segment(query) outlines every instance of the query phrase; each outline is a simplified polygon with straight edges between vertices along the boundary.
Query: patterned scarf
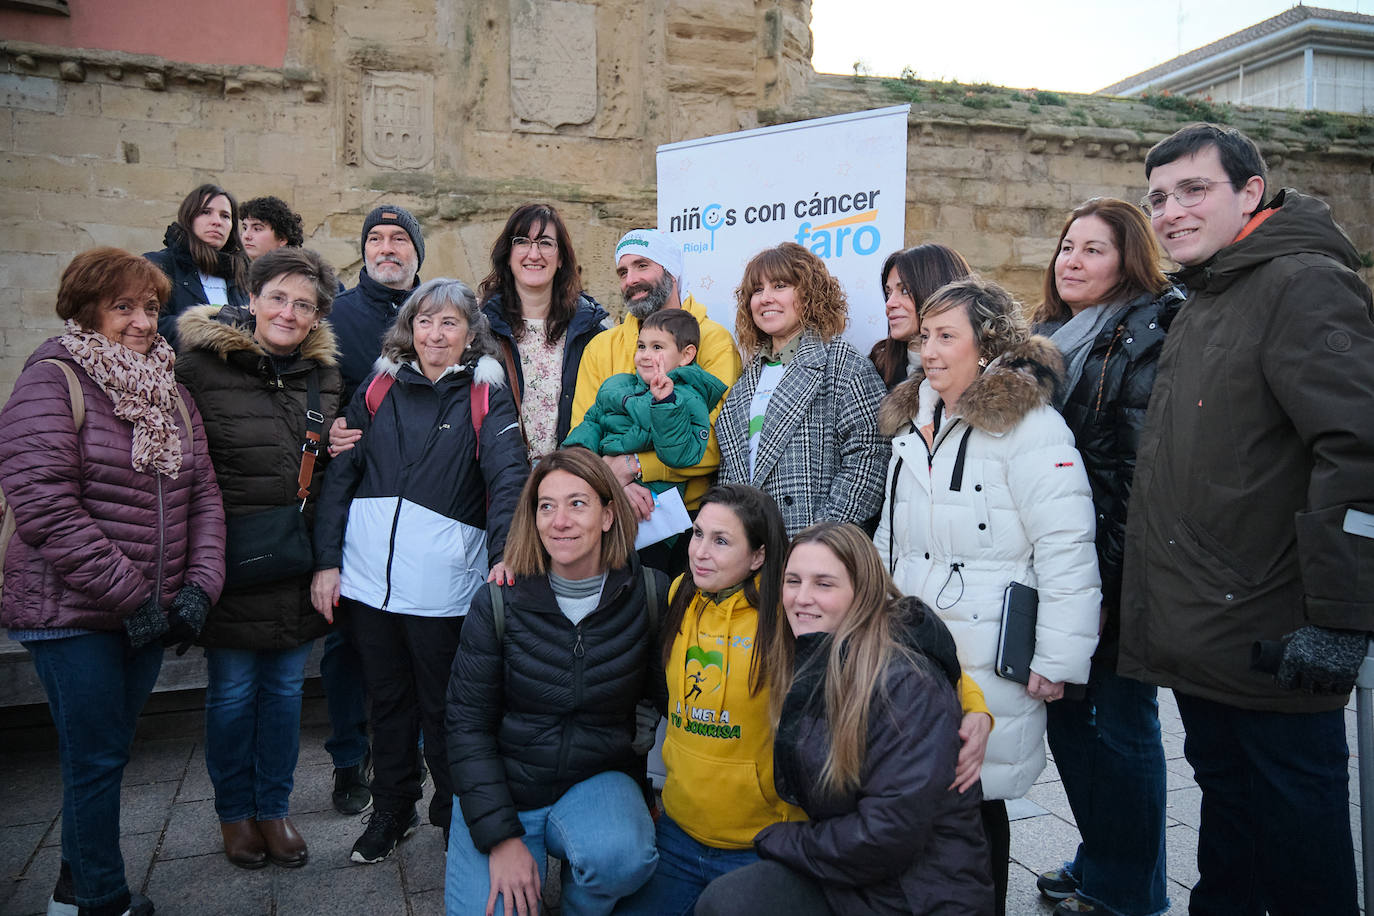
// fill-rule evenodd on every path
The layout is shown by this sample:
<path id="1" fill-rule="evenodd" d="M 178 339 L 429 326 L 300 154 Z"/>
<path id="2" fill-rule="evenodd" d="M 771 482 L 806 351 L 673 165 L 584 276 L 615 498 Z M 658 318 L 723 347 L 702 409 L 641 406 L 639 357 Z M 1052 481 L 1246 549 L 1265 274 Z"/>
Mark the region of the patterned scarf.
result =
<path id="1" fill-rule="evenodd" d="M 181 445 L 176 422 L 176 388 L 173 370 L 175 355 L 169 344 L 159 335 L 146 357 L 95 332 L 84 329 L 69 318 L 60 342 L 71 354 L 76 362 L 113 401 L 115 415 L 133 423 L 132 450 L 132 467 L 138 471 L 152 470 L 173 479 L 178 476 L 182 457 Z"/>

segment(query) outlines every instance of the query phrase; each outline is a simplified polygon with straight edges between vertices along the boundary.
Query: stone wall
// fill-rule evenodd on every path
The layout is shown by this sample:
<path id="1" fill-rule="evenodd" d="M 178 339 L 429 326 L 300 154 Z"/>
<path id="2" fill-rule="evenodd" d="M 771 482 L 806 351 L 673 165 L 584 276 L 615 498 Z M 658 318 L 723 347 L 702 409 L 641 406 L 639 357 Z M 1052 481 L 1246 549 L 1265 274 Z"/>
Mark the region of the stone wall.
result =
<path id="1" fill-rule="evenodd" d="M 27 354 L 58 326 L 52 305 L 59 272 L 74 253 L 98 243 L 154 251 L 184 194 L 202 181 L 216 180 L 241 197 L 280 195 L 304 216 L 308 241 L 352 278 L 360 265 L 358 236 L 363 214 L 384 199 L 412 208 L 425 224 L 428 257 L 421 275 L 481 280 L 492 241 L 512 208 L 533 198 L 553 201 L 568 218 L 589 292 L 608 305 L 619 304 L 609 252 L 619 233 L 655 221 L 655 148 L 663 143 L 767 124 L 911 101 L 906 242 L 942 241 L 962 251 L 973 264 L 1033 300 L 1064 212 L 1088 196 L 1109 194 L 1135 200 L 1143 189 L 1142 152 L 1179 125 L 1179 114 L 1132 101 L 884 80 L 817 77 L 810 68 L 809 0 L 474 0 L 291 0 L 285 66 L 277 68 L 193 64 L 114 51 L 76 50 L 10 38 L 0 42 L 0 394 L 7 393 Z M 1362 252 L 1374 247 L 1371 121 L 1288 123 L 1299 115 L 1237 112 L 1237 123 L 1263 137 L 1276 180 L 1327 197 Z"/>

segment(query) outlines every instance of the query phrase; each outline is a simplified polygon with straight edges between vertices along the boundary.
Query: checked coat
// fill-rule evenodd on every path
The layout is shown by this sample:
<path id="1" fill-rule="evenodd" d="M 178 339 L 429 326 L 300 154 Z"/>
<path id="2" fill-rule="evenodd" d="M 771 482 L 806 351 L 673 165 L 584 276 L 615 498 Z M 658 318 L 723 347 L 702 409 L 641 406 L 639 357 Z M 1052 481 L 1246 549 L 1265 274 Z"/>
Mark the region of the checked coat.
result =
<path id="1" fill-rule="evenodd" d="M 879 513 L 891 444 L 878 430 L 877 413 L 887 389 L 870 362 L 842 337 L 824 341 L 811 330 L 804 330 L 796 353 L 771 398 L 765 416 L 753 475 L 749 473 L 749 413 L 764 361 L 763 353 L 755 353 L 738 382 L 730 389 L 715 425 L 721 453 L 720 482 L 746 483 L 765 491 L 778 503 L 789 536 L 818 521 L 846 521 L 862 524 Z"/>

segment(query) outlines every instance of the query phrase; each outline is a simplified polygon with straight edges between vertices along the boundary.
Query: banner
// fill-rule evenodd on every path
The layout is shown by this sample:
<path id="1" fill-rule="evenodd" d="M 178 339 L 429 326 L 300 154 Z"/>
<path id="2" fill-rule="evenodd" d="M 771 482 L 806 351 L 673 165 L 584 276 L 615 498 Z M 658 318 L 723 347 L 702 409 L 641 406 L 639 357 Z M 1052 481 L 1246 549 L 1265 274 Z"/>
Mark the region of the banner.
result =
<path id="1" fill-rule="evenodd" d="M 865 355 L 874 342 L 886 336 L 885 303 L 879 274 L 887 254 L 904 247 L 907 129 L 908 105 L 902 105 L 662 145 L 657 150 L 658 228 L 683 248 L 685 264 L 685 290 L 707 306 L 710 316 L 734 332 L 736 307 L 735 291 L 748 261 L 761 250 L 784 241 L 797 242 L 821 257 L 848 294 L 850 325 L 845 336 Z"/>

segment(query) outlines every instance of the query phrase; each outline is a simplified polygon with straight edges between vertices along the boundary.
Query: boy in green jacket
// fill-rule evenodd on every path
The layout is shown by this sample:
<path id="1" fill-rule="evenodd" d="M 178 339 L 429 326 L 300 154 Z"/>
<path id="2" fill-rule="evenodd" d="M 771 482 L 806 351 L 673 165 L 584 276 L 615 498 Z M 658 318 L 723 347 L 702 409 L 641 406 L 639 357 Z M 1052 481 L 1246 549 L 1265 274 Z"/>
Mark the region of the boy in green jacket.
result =
<path id="1" fill-rule="evenodd" d="M 636 463 L 635 453 L 652 449 L 665 466 L 690 469 L 702 460 L 710 435 L 712 410 L 727 390 L 727 384 L 695 364 L 701 331 L 697 319 L 684 309 L 663 309 L 645 318 L 641 324 L 634 361 L 637 372 L 612 375 L 599 388 L 595 401 L 562 444 L 583 446 L 602 456 L 624 456 L 627 462 Z M 658 481 L 645 484 L 655 496 L 676 485 L 681 493 L 686 484 Z"/>

